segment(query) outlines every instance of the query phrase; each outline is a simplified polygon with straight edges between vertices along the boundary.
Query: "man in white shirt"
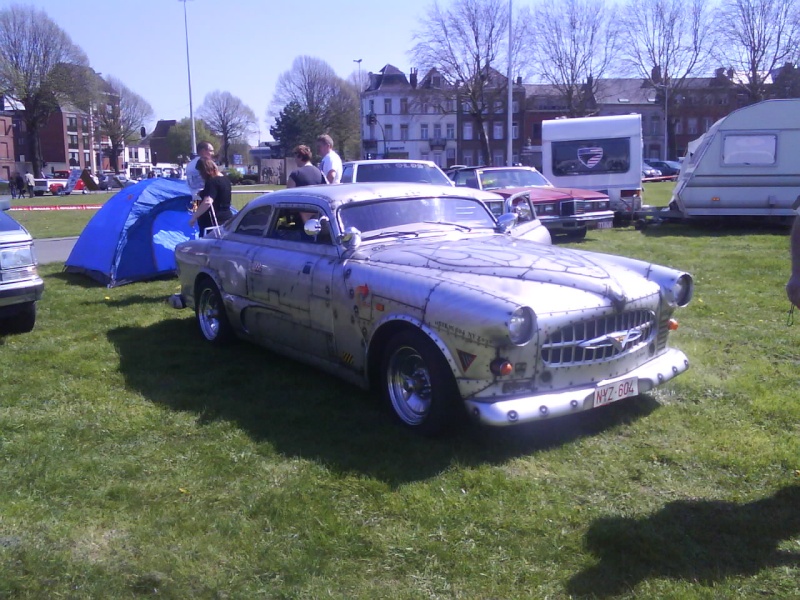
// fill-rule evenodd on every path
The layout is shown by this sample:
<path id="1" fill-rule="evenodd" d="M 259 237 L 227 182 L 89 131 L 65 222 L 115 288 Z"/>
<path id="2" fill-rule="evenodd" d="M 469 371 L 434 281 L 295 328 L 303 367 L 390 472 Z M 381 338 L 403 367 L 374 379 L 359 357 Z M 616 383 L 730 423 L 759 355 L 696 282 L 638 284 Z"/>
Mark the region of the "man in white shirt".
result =
<path id="1" fill-rule="evenodd" d="M 198 196 L 205 186 L 205 181 L 198 171 L 197 167 L 197 163 L 202 156 L 213 160 L 214 152 L 213 145 L 207 141 L 200 141 L 197 146 L 197 150 L 198 156 L 193 159 L 186 167 L 186 173 L 187 183 L 194 197 Z"/>
<path id="2" fill-rule="evenodd" d="M 323 157 L 320 168 L 327 181 L 329 184 L 340 183 L 342 172 L 342 162 L 340 157 L 333 149 L 333 140 L 328 134 L 319 135 L 316 141 L 317 149 L 318 153 Z"/>
<path id="3" fill-rule="evenodd" d="M 786 286 L 787 296 L 792 304 L 800 309 L 800 197 L 792 207 L 798 212 L 798 216 L 795 221 L 791 234 L 790 243 L 791 265 L 791 273 L 790 278 Z"/>

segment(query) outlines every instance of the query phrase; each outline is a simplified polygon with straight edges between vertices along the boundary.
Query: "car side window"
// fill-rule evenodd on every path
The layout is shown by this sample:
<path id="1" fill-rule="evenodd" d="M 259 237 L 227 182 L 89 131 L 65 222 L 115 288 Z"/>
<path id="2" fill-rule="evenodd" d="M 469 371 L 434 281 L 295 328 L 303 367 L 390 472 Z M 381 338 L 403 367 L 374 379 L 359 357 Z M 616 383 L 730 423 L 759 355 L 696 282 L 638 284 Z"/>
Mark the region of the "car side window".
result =
<path id="1" fill-rule="evenodd" d="M 277 217 L 269 234 L 270 238 L 299 242 L 325 244 L 332 244 L 329 229 L 324 229 L 317 237 L 309 236 L 304 232 L 304 223 L 310 219 L 319 219 L 321 215 L 320 209 L 312 206 L 300 207 L 282 207 L 277 209 Z"/>
<path id="2" fill-rule="evenodd" d="M 264 237 L 270 222 L 270 218 L 272 214 L 272 206 L 262 206 L 251 210 L 246 213 L 240 221 L 235 233 L 255 237 Z"/>
<path id="3" fill-rule="evenodd" d="M 342 176 L 340 182 L 343 183 L 351 183 L 353 180 L 353 173 L 354 169 L 352 165 L 344 165 Z"/>

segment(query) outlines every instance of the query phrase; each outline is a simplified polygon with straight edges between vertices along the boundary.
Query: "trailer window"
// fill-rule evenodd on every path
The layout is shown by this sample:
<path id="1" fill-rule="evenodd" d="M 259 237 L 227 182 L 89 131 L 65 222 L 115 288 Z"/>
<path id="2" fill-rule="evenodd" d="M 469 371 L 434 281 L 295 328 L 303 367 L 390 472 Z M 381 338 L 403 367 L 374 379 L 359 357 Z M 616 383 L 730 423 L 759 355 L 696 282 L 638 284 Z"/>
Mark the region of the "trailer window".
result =
<path id="1" fill-rule="evenodd" d="M 723 165 L 770 165 L 775 164 L 776 156 L 777 136 L 773 134 L 758 135 L 725 135 L 723 145 Z"/>
<path id="2" fill-rule="evenodd" d="M 631 163 L 629 138 L 614 138 L 610 139 L 596 139 L 561 141 L 555 141 L 551 142 L 552 154 L 552 171 L 555 176 L 625 173 L 629 171 Z"/>

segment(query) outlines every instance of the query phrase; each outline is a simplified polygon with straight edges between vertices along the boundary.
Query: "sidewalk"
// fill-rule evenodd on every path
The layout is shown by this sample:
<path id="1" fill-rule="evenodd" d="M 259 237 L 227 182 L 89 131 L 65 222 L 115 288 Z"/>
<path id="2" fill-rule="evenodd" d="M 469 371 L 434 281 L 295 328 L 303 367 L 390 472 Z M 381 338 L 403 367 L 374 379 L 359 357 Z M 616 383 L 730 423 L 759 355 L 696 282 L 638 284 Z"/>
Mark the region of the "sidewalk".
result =
<path id="1" fill-rule="evenodd" d="M 39 264 L 58 263 L 64 263 L 67 259 L 79 236 L 73 237 L 34 239 L 34 247 Z"/>

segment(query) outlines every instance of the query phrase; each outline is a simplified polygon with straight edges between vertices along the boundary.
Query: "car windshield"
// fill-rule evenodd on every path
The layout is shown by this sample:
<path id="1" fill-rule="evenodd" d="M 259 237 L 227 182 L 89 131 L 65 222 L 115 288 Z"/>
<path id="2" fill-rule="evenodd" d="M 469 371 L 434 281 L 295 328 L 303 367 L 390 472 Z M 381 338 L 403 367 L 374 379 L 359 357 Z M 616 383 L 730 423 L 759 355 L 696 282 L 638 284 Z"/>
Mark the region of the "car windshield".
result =
<path id="1" fill-rule="evenodd" d="M 430 228 L 425 226 L 415 226 L 421 224 L 438 224 L 456 226 L 460 228 L 494 228 L 495 222 L 488 210 L 480 201 L 468 198 L 448 197 L 428 197 L 408 199 L 405 198 L 354 203 L 344 206 L 340 211 L 340 217 L 343 230 L 354 227 L 364 234 L 383 230 L 416 231 Z M 413 224 L 415 228 L 406 227 Z"/>
<path id="2" fill-rule="evenodd" d="M 357 171 L 357 182 L 410 182 L 427 183 L 450 186 L 453 184 L 439 169 L 426 164 L 409 162 L 360 164 Z"/>
<path id="3" fill-rule="evenodd" d="M 542 175 L 533 169 L 517 168 L 510 168 L 508 169 L 495 169 L 484 171 L 479 170 L 477 173 L 481 180 L 482 188 L 486 190 L 505 188 L 532 187 L 533 186 L 546 186 L 551 187 L 551 183 Z"/>

